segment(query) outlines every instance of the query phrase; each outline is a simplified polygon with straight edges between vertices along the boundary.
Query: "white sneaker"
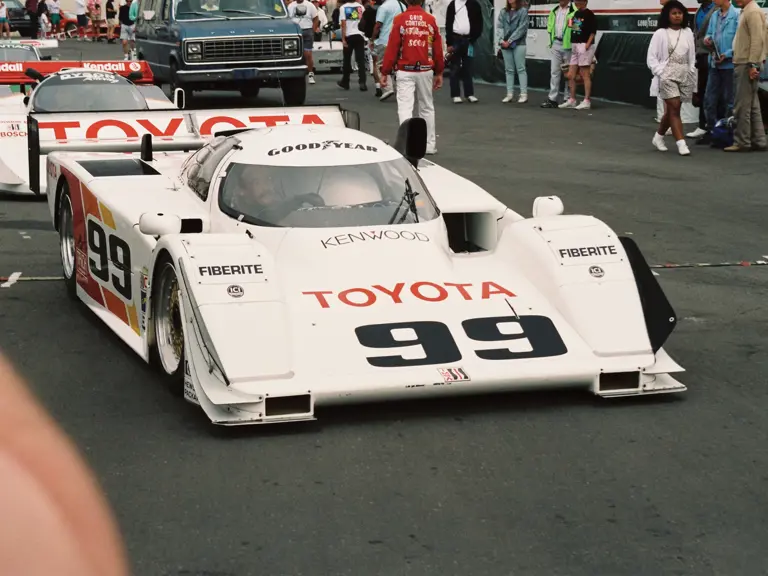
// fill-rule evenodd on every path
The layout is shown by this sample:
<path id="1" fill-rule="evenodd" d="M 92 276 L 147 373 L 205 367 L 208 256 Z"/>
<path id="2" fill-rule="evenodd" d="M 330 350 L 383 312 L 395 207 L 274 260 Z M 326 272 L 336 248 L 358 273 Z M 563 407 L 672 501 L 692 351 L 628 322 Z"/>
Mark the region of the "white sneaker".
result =
<path id="1" fill-rule="evenodd" d="M 698 138 L 702 136 L 707 133 L 707 131 L 701 128 L 697 128 L 692 132 L 686 134 L 686 137 L 691 138 Z"/>
<path id="2" fill-rule="evenodd" d="M 454 97 L 453 99 L 453 103 L 456 104 L 462 103 L 463 101 L 461 97 Z"/>
<path id="3" fill-rule="evenodd" d="M 470 96 L 466 99 L 471 103 L 476 103 L 478 102 L 478 98 L 473 95 L 474 96 Z"/>
<path id="4" fill-rule="evenodd" d="M 676 142 L 678 149 L 678 151 L 681 156 L 685 156 L 690 155 L 690 151 L 685 140 L 681 140 Z"/>
<path id="5" fill-rule="evenodd" d="M 394 90 L 391 88 L 386 88 L 383 93 L 380 97 L 380 101 L 384 101 L 391 97 L 394 93 Z"/>
<path id="6" fill-rule="evenodd" d="M 570 99 L 569 97 L 569 99 L 559 105 L 558 108 L 563 109 L 569 109 L 576 108 L 577 106 L 577 101 L 574 99 Z"/>
<path id="7" fill-rule="evenodd" d="M 579 110 L 587 110 L 591 109 L 591 104 L 590 100 L 585 99 L 574 109 Z"/>
<path id="8" fill-rule="evenodd" d="M 129 54 L 125 54 L 124 57 L 124 61 L 129 61 L 130 59 L 130 58 Z"/>
<path id="9" fill-rule="evenodd" d="M 518 100 L 518 103 L 525 103 L 528 101 L 528 97 L 527 94 L 521 94 Z"/>
<path id="10" fill-rule="evenodd" d="M 308 83 L 310 84 L 314 84 L 316 83 L 315 79 L 314 72 L 310 72 L 308 75 Z"/>
<path id="11" fill-rule="evenodd" d="M 510 102 L 514 99 L 514 95 L 511 93 L 509 93 L 503 98 L 502 103 L 506 103 Z"/>
<path id="12" fill-rule="evenodd" d="M 433 155 L 437 154 L 437 148 L 429 150 L 431 149 L 426 150 L 426 154 L 429 155 Z"/>
<path id="13" fill-rule="evenodd" d="M 668 128 L 665 134 L 667 136 L 672 135 L 672 131 L 671 128 L 672 127 Z"/>
<path id="14" fill-rule="evenodd" d="M 660 151 L 664 152 L 668 150 L 664 142 L 664 137 L 656 132 L 652 140 L 652 144 Z"/>

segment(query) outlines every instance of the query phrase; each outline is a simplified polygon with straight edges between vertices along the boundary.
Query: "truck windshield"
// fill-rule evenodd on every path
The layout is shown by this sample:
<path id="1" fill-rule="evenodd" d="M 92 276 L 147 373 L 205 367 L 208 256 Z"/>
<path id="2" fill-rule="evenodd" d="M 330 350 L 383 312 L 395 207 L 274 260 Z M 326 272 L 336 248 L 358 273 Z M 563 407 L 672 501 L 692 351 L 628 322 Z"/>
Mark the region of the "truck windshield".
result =
<path id="1" fill-rule="evenodd" d="M 209 18 L 213 19 L 228 18 L 277 18 L 286 16 L 286 10 L 283 0 L 177 0 L 175 7 L 176 20 Z"/>

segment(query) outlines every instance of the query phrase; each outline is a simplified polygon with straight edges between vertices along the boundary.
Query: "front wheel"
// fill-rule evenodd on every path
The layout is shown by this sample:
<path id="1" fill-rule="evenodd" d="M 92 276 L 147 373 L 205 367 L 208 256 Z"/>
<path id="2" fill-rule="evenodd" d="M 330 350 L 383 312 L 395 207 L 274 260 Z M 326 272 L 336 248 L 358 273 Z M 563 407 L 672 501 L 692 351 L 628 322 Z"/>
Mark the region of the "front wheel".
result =
<path id="1" fill-rule="evenodd" d="M 74 299 L 77 299 L 76 286 L 76 245 L 74 235 L 74 217 L 72 204 L 70 195 L 68 185 L 64 183 L 59 203 L 59 214 L 58 225 L 62 268 L 65 285 L 68 295 Z"/>
<path id="2" fill-rule="evenodd" d="M 152 324 L 154 332 L 154 343 L 152 347 L 152 354 L 154 362 L 164 373 L 173 392 L 182 395 L 183 387 L 185 352 L 184 328 L 182 318 L 182 311 L 181 292 L 175 268 L 170 258 L 165 256 L 158 265 L 152 281 Z"/>
<path id="3" fill-rule="evenodd" d="M 300 106 L 304 105 L 306 99 L 307 85 L 307 80 L 305 76 L 301 78 L 290 78 L 281 80 L 281 87 L 285 106 Z"/>

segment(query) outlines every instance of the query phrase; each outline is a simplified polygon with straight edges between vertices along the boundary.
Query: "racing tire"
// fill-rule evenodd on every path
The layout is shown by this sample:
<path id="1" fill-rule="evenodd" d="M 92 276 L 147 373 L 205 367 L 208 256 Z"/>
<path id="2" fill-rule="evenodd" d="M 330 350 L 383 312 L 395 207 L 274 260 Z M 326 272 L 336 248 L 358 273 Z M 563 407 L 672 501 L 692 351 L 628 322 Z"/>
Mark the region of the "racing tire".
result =
<path id="1" fill-rule="evenodd" d="M 306 76 L 301 78 L 289 78 L 281 81 L 281 88 L 285 107 L 286 106 L 301 106 L 305 104 L 307 89 L 307 80 Z"/>
<path id="2" fill-rule="evenodd" d="M 164 255 L 158 260 L 152 280 L 151 305 L 151 329 L 153 333 L 153 342 L 150 348 L 150 360 L 162 373 L 170 390 L 176 395 L 183 396 L 184 378 L 185 348 L 184 328 L 181 315 L 181 292 L 175 267 L 170 257 Z"/>
<path id="3" fill-rule="evenodd" d="M 74 299 L 77 300 L 76 263 L 76 244 L 74 234 L 74 213 L 70 194 L 67 183 L 65 181 L 60 197 L 58 211 L 58 224 L 60 252 L 62 267 L 62 272 L 66 289 L 69 296 Z"/>

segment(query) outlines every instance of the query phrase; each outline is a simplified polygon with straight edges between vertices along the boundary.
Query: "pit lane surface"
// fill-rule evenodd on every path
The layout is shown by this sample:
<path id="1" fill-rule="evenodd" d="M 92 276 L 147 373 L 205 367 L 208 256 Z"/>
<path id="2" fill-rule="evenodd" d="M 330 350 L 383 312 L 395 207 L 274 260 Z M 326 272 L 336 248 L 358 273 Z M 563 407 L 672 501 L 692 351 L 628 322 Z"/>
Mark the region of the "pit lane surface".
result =
<path id="1" fill-rule="evenodd" d="M 68 301 L 60 281 L 21 281 L 0 290 L 0 348 L 14 361 L 44 404 L 72 436 L 99 477 L 119 520 L 137 576 L 321 575 L 534 575 L 765 574 L 768 460 L 766 404 L 768 266 L 660 270 L 660 279 L 681 320 L 667 350 L 689 371 L 679 377 L 690 389 L 684 395 L 638 400 L 601 400 L 584 393 L 526 394 L 323 410 L 315 424 L 227 429 L 211 427 L 201 412 L 166 392 L 156 375 L 82 308 Z M 591 112 L 540 110 L 541 93 L 526 105 L 501 105 L 502 88 L 478 87 L 479 105 L 450 105 L 446 88 L 437 96 L 438 155 L 435 160 L 482 185 L 526 216 L 536 195 L 559 194 L 569 213 L 595 214 L 621 233 L 631 232 L 651 263 L 756 260 L 767 254 L 766 154 L 729 155 L 696 146 L 690 158 L 652 151 L 653 111 L 597 103 Z M 43 203 L 0 198 L 0 275 L 59 276 L 58 245 Z M 364 130 L 393 139 L 396 126 L 395 102 L 379 103 L 371 94 L 337 89 L 334 77 L 322 77 L 310 91 L 311 103 L 341 103 L 361 113 Z M 118 47 L 69 42 L 87 57 L 104 58 Z M 233 95 L 211 95 L 195 105 L 223 107 L 247 104 Z M 266 89 L 258 104 L 279 105 L 279 92 Z M 71 49 L 62 48 L 61 59 L 77 56 Z"/>

